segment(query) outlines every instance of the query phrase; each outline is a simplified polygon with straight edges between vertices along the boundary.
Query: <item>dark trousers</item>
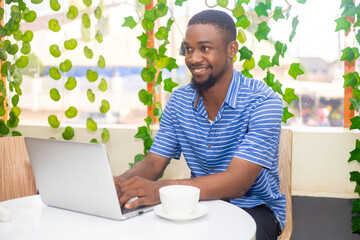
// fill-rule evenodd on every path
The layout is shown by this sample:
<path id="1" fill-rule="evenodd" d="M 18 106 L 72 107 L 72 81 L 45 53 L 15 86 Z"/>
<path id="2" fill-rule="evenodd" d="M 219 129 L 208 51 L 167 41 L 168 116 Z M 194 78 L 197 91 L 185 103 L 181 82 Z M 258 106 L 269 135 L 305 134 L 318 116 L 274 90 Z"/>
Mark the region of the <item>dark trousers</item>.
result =
<path id="1" fill-rule="evenodd" d="M 272 210 L 271 210 L 265 205 L 260 205 L 253 208 L 243 208 L 248 214 L 252 216 L 255 221 L 257 226 L 256 235 L 256 240 L 276 240 L 278 236 L 281 232 L 280 226 Z"/>

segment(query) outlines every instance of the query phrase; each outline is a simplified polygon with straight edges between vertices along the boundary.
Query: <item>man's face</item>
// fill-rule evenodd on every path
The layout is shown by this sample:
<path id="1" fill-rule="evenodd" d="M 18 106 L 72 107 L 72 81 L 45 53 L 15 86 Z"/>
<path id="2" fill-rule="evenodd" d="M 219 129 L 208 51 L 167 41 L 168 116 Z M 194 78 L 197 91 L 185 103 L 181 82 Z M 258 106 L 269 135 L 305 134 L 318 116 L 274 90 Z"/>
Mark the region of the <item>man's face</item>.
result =
<path id="1" fill-rule="evenodd" d="M 214 26 L 209 24 L 196 24 L 188 26 L 184 41 L 185 53 L 185 62 L 193 76 L 192 81 L 192 87 L 199 90 L 205 90 L 210 88 L 215 85 L 226 71 L 231 67 L 226 51 L 220 31 Z"/>

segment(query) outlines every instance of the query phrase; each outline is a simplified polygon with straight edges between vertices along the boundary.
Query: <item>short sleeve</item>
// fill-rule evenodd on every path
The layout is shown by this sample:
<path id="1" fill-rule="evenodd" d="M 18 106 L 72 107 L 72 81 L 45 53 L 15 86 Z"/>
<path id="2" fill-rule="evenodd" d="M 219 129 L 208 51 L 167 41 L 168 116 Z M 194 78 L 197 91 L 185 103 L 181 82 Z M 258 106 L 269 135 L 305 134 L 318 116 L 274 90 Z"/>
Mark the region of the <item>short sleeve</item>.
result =
<path id="1" fill-rule="evenodd" d="M 181 154 L 180 145 L 176 133 L 175 126 L 176 118 L 176 114 L 174 109 L 175 97 L 172 94 L 165 108 L 161 119 L 160 126 L 150 150 L 150 152 L 163 157 L 168 158 L 172 158 L 179 159 Z"/>
<path id="2" fill-rule="evenodd" d="M 270 169 L 275 161 L 277 161 L 278 155 L 278 149 L 282 115 L 283 115 L 283 108 L 281 99 L 276 96 L 260 101 L 253 109 L 250 115 L 248 131 L 234 153 L 234 157 L 246 160 Z"/>

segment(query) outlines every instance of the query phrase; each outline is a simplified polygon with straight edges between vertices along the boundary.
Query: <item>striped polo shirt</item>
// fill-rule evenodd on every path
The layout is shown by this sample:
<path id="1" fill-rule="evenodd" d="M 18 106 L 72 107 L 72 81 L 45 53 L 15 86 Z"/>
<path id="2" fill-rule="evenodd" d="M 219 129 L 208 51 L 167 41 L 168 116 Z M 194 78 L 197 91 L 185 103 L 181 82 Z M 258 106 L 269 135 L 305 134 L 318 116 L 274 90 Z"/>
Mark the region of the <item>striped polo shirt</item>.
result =
<path id="1" fill-rule="evenodd" d="M 243 208 L 250 208 L 261 204 L 265 204 L 272 209 L 282 229 L 285 223 L 286 209 L 285 195 L 279 193 L 278 157 L 280 129 L 283 110 L 282 101 L 263 81 L 251 79 L 234 70 L 232 79 L 223 104 L 213 122 L 209 120 L 206 109 L 199 93 L 188 85 L 184 86 L 173 92 L 163 112 L 161 123 L 150 152 L 163 157 L 179 159 L 182 152 L 191 172 L 191 176 L 195 177 L 218 173 L 226 170 L 232 158 L 239 158 L 263 166 L 262 170 L 254 183 L 244 196 L 229 201 L 233 204 Z"/>

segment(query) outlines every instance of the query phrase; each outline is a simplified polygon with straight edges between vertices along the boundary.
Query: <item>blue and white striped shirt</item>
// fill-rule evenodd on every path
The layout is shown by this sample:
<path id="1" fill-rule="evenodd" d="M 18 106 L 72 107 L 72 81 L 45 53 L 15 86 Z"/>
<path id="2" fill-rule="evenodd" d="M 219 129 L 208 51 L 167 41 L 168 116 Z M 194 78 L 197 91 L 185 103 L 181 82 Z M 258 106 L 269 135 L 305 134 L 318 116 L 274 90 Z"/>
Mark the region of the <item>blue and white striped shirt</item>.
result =
<path id="1" fill-rule="evenodd" d="M 283 109 L 281 99 L 264 82 L 249 78 L 234 70 L 233 77 L 223 104 L 213 122 L 209 121 L 206 109 L 201 98 L 195 90 L 188 85 L 181 87 L 172 94 L 163 113 L 161 123 L 150 152 L 168 158 L 179 159 L 182 152 L 191 171 L 192 177 L 207 175 L 225 171 L 233 157 L 238 158 L 261 165 L 263 168 L 252 186 L 244 196 L 229 201 L 233 204 L 243 208 L 250 208 L 264 203 L 273 210 L 282 229 L 285 223 L 286 209 L 285 195 L 279 193 L 278 161 L 279 139 Z"/>

